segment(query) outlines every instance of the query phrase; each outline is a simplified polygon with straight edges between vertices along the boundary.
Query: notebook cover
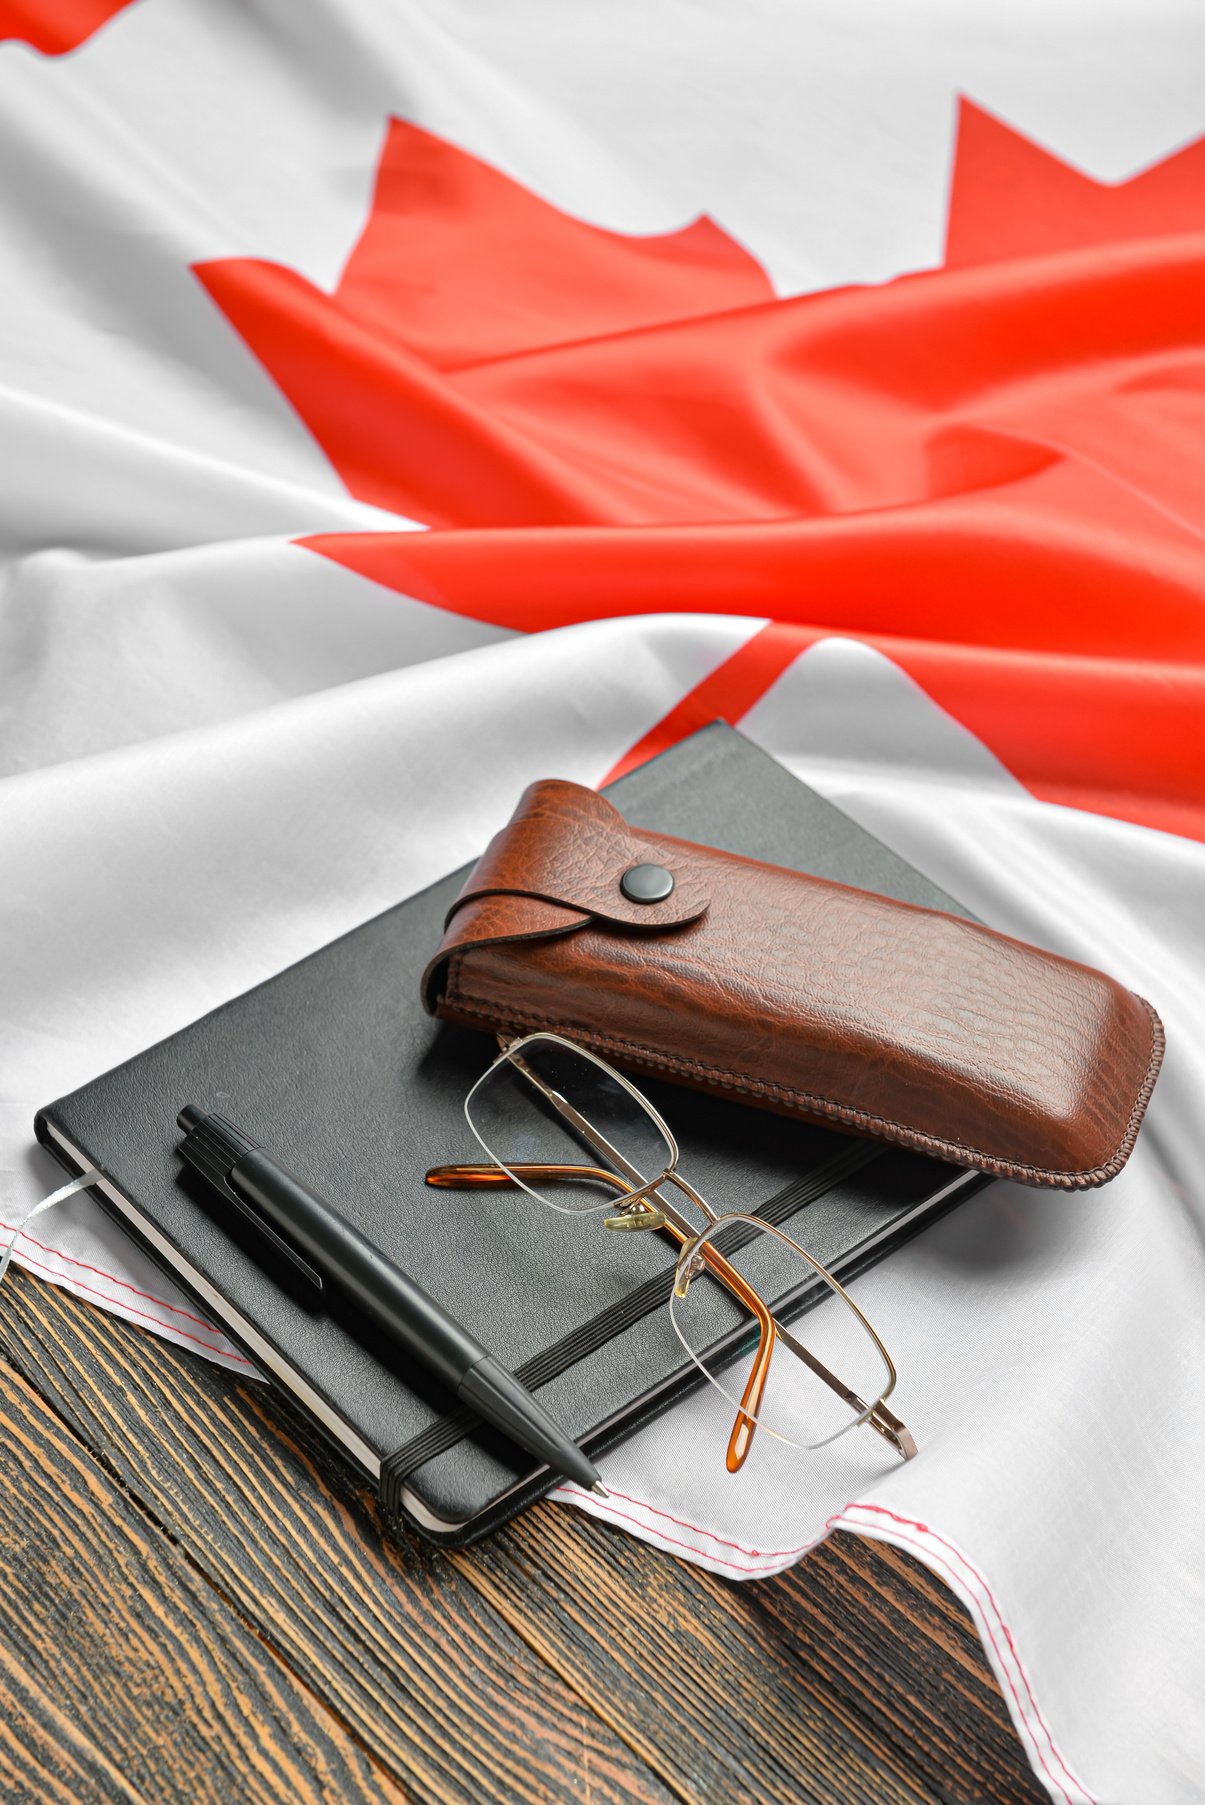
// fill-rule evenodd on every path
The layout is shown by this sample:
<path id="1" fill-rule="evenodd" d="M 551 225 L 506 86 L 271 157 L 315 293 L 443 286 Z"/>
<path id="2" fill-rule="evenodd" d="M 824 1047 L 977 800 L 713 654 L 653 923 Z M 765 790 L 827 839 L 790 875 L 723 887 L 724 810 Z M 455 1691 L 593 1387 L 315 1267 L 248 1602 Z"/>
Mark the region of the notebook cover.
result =
<path id="1" fill-rule="evenodd" d="M 222 1322 L 263 1367 L 266 1349 L 308 1384 L 315 1422 L 338 1417 L 350 1433 L 352 1459 L 382 1487 L 385 1503 L 435 1539 L 458 1544 L 486 1531 L 557 1481 L 503 1438 L 474 1423 L 436 1382 L 350 1319 L 338 1302 L 291 1281 L 254 1231 L 180 1168 L 175 1114 L 185 1101 L 226 1113 L 294 1167 L 530 1383 L 566 1428 L 597 1453 L 696 1383 L 661 1301 L 674 1255 L 660 1236 L 611 1236 L 596 1221 L 560 1217 L 521 1193 L 432 1192 L 422 1181 L 428 1165 L 480 1157 L 463 1115 L 463 1098 L 494 1052 L 490 1037 L 429 1020 L 419 1002 L 419 979 L 468 867 L 365 924 L 38 1114 L 37 1137 L 73 1170 L 80 1155 L 147 1218 L 162 1246 L 137 1235 L 179 1281 L 182 1257 L 264 1337 L 261 1348 Z M 645 1087 L 679 1139 L 682 1169 L 716 1208 L 748 1211 L 776 1198 L 773 1217 L 839 1275 L 872 1262 L 938 1212 L 985 1181 L 925 1157 L 653 1082 Z M 963 915 L 953 900 L 731 728 L 716 722 L 607 789 L 631 823 Z M 93 1193 L 129 1229 L 112 1194 Z M 201 1309 L 214 1316 L 213 1300 L 193 1290 Z"/>

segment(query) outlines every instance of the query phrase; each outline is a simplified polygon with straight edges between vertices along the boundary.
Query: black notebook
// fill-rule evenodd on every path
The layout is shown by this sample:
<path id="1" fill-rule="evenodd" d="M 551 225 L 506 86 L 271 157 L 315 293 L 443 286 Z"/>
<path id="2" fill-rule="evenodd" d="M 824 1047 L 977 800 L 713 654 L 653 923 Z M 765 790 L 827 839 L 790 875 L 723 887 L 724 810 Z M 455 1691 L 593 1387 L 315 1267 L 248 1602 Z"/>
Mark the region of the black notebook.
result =
<path id="1" fill-rule="evenodd" d="M 438 1541 L 461 1544 L 495 1526 L 557 1481 L 518 1448 L 486 1428 L 333 1299 L 294 1279 L 262 1237 L 180 1166 L 176 1113 L 186 1101 L 228 1115 L 293 1167 L 517 1372 L 589 1453 L 597 1454 L 704 1379 L 684 1355 L 667 1310 L 675 1250 L 659 1235 L 608 1235 L 596 1220 L 560 1216 L 524 1193 L 433 1191 L 422 1182 L 428 1165 L 481 1158 L 463 1114 L 463 1099 L 496 1050 L 490 1036 L 432 1021 L 422 1011 L 418 984 L 464 870 L 398 905 L 38 1114 L 36 1135 L 73 1173 L 93 1165 L 103 1177 L 92 1192 L 269 1376 L 291 1393 L 338 1450 L 379 1488 L 384 1507 Z M 681 1146 L 681 1169 L 716 1209 L 762 1210 L 839 1276 L 853 1276 L 985 1181 L 981 1176 L 905 1151 L 641 1078 Z M 726 725 L 717 722 L 608 788 L 632 824 L 964 915 L 965 911 L 887 848 Z"/>

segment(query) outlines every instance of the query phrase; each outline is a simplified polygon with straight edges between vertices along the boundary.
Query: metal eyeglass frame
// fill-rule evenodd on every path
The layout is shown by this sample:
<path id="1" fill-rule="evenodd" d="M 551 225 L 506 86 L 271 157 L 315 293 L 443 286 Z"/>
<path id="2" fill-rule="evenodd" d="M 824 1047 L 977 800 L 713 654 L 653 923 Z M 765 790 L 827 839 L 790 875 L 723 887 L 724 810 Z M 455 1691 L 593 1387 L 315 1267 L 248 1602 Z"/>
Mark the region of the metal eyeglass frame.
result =
<path id="1" fill-rule="evenodd" d="M 426 1184 L 436 1188 L 528 1188 L 526 1180 L 589 1181 L 607 1184 L 620 1198 L 617 1215 L 605 1218 L 605 1227 L 615 1230 L 661 1230 L 679 1245 L 673 1294 L 685 1298 L 691 1280 L 705 1268 L 758 1320 L 759 1339 L 727 1448 L 727 1470 L 739 1472 L 750 1452 L 775 1346 L 780 1343 L 858 1414 L 842 1431 L 868 1423 L 907 1461 L 918 1452 L 910 1431 L 885 1405 L 896 1384 L 896 1369 L 883 1343 L 855 1301 L 818 1261 L 776 1226 L 761 1219 L 730 1212 L 720 1216 L 677 1170 L 679 1151 L 675 1137 L 654 1106 L 632 1082 L 591 1051 L 559 1035 L 542 1031 L 511 1039 L 498 1035 L 500 1053 L 470 1091 L 465 1107 L 470 1129 L 489 1154 L 468 1110 L 475 1092 L 504 1064 L 509 1064 L 534 1086 L 577 1135 L 619 1170 L 575 1164 L 455 1164 L 432 1167 L 426 1172 Z M 870 1405 L 826 1367 L 775 1318 L 768 1305 L 710 1241 L 698 1245 L 712 1229 L 732 1222 L 776 1235 L 823 1278 L 854 1313 L 878 1349 L 888 1374 L 888 1384 Z M 536 1042 L 552 1044 L 589 1061 L 627 1091 L 660 1132 L 670 1153 L 669 1164 L 654 1181 L 646 1181 L 578 1110 L 539 1076 L 522 1054 Z M 708 1226 L 699 1232 L 659 1191 L 662 1185 L 674 1185 L 698 1209 Z"/>

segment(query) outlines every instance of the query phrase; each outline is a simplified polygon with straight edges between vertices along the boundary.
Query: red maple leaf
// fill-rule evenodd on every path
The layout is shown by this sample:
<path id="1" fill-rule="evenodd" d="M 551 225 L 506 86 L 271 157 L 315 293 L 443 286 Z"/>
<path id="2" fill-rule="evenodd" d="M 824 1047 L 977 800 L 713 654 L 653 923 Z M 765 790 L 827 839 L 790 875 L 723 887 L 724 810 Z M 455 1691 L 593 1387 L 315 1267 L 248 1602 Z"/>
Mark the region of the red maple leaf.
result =
<path id="1" fill-rule="evenodd" d="M 1125 185 L 1093 184 L 978 109 L 964 105 L 952 195 L 951 266 L 878 286 L 777 301 L 757 263 L 707 220 L 662 238 L 630 238 L 576 222 L 485 165 L 413 126 L 390 126 L 370 220 L 333 295 L 279 265 L 236 259 L 198 267 L 200 278 L 316 435 L 353 494 L 440 529 L 426 533 L 324 535 L 304 542 L 370 578 L 462 612 L 527 630 L 620 613 L 681 609 L 769 615 L 778 624 L 703 688 L 697 705 L 722 712 L 725 692 L 748 706 L 751 670 L 763 688 L 803 644 L 823 633 L 852 633 L 888 650 L 1039 793 L 1205 834 L 1205 495 L 1197 475 L 1205 447 L 1204 192 L 1191 184 L 1205 141 Z M 690 726 L 690 697 L 661 731 Z"/>
<path id="2" fill-rule="evenodd" d="M 46 56 L 60 55 L 76 49 L 114 16 L 131 4 L 133 0 L 0 0 L 0 40 L 20 40 Z"/>
<path id="3" fill-rule="evenodd" d="M 1099 183 L 1013 131 L 1005 123 L 964 98 L 960 102 L 957 155 L 950 194 L 945 261 L 948 268 L 1069 248 L 1200 231 L 1205 223 L 1205 137 L 1121 183 Z"/>
<path id="4" fill-rule="evenodd" d="M 413 125 L 394 120 L 387 131 L 369 221 L 334 292 L 328 295 L 280 264 L 238 259 L 198 265 L 200 279 L 282 388 L 357 498 L 437 526 L 605 518 L 640 504 L 648 475 L 610 467 L 598 439 L 590 446 L 586 396 L 574 390 L 573 369 L 595 346 L 678 326 L 688 318 L 770 301 L 773 293 L 760 267 L 706 218 L 665 237 L 631 238 L 590 226 L 561 214 L 494 169 Z M 583 459 L 595 465 L 594 481 L 585 476 Z"/>

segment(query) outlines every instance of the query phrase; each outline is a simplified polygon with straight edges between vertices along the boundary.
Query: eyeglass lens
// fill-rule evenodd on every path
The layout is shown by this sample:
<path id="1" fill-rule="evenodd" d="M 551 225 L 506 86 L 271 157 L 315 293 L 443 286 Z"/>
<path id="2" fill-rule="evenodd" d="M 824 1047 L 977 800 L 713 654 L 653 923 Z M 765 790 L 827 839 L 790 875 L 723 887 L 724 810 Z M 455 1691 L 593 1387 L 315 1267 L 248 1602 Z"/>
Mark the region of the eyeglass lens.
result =
<path id="1" fill-rule="evenodd" d="M 670 1305 L 676 1331 L 690 1356 L 735 1408 L 745 1408 L 761 1427 L 796 1447 L 818 1447 L 862 1421 L 880 1399 L 890 1382 L 890 1372 L 879 1346 L 856 1311 L 826 1277 L 791 1242 L 751 1217 L 725 1216 L 694 1245 L 685 1296 L 674 1295 Z M 747 1386 L 758 1356 L 761 1333 L 758 1317 L 707 1264 L 708 1249 L 724 1262 L 729 1275 L 758 1294 L 787 1329 L 790 1341 L 775 1336 L 763 1390 L 748 1406 Z M 798 1307 L 805 1300 L 816 1300 L 805 1312 Z M 793 1340 L 810 1360 L 791 1350 Z"/>
<path id="2" fill-rule="evenodd" d="M 628 1187 L 656 1181 L 668 1168 L 673 1151 L 655 1118 L 618 1076 L 583 1053 L 552 1037 L 536 1036 L 496 1062 L 473 1089 L 465 1105 L 468 1123 L 492 1162 L 506 1169 L 523 1188 L 557 1210 L 578 1214 L 615 1206 Z M 532 1167 L 553 1169 L 533 1173 Z"/>

